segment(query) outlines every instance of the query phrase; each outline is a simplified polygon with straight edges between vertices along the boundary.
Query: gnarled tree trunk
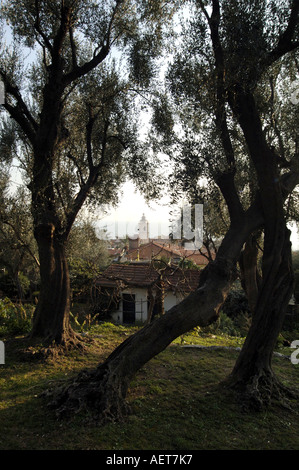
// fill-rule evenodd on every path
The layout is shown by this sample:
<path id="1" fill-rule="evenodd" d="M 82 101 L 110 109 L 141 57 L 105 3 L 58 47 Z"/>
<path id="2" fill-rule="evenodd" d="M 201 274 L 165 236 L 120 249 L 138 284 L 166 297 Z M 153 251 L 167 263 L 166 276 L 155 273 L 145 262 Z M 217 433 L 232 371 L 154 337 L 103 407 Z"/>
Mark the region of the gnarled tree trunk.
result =
<path id="1" fill-rule="evenodd" d="M 198 325 L 206 326 L 218 318 L 220 308 L 224 302 L 234 278 L 232 274 L 233 270 L 231 264 L 219 260 L 206 268 L 200 287 L 179 304 L 171 309 L 164 315 L 156 319 L 124 342 L 110 355 L 104 363 L 99 365 L 96 370 L 81 373 L 69 386 L 55 392 L 51 400 L 50 407 L 55 408 L 59 416 L 66 414 L 86 410 L 92 418 L 98 422 L 103 423 L 108 421 L 121 419 L 129 411 L 125 399 L 130 382 L 138 370 L 152 358 L 165 349 L 174 339 Z"/>
<path id="2" fill-rule="evenodd" d="M 33 326 L 31 333 L 31 338 L 41 338 L 44 345 L 58 345 L 67 346 L 76 342 L 76 336 L 71 327 L 69 322 L 70 304 L 70 283 L 68 267 L 65 251 L 65 242 L 56 232 L 56 228 L 52 223 L 42 225 L 36 230 L 35 234 L 38 245 L 40 262 L 41 288 L 37 306 L 34 317 Z"/>
<path id="3" fill-rule="evenodd" d="M 245 91 L 236 86 L 236 92 L 231 101 L 232 107 L 243 130 L 251 157 L 257 171 L 260 199 L 264 222 L 264 249 L 262 261 L 262 284 L 259 290 L 253 317 L 252 324 L 238 360 L 229 380 L 230 385 L 241 393 L 242 399 L 248 407 L 260 408 L 268 404 L 277 397 L 282 398 L 282 390 L 286 396 L 287 392 L 280 384 L 272 371 L 271 362 L 273 351 L 284 320 L 286 309 L 293 290 L 294 277 L 292 267 L 290 233 L 286 226 L 284 211 L 284 201 L 282 180 L 275 156 L 271 148 L 267 144 L 258 112 L 254 97 L 249 90 Z"/>
<path id="4" fill-rule="evenodd" d="M 273 258 L 272 265 L 276 265 L 276 270 L 271 276 L 264 280 L 257 302 L 251 326 L 240 354 L 228 382 L 231 387 L 239 392 L 245 408 L 261 409 L 269 404 L 274 399 L 284 402 L 287 397 L 292 395 L 291 391 L 282 385 L 275 376 L 272 367 L 272 357 L 278 336 L 281 330 L 287 306 L 293 290 L 294 278 L 292 268 L 291 245 L 289 238 L 289 231 L 285 229 L 285 234 L 281 250 L 277 244 L 273 246 Z"/>

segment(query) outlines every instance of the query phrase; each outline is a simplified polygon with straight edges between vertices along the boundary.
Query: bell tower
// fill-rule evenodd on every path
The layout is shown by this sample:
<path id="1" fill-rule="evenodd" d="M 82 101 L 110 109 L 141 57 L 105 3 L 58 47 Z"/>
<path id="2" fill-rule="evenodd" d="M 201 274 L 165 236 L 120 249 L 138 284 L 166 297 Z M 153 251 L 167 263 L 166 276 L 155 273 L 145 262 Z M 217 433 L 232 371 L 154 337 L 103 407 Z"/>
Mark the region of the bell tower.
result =
<path id="1" fill-rule="evenodd" d="M 141 242 L 146 243 L 149 241 L 149 224 L 145 217 L 144 213 L 138 225 L 138 229 L 139 237 Z"/>

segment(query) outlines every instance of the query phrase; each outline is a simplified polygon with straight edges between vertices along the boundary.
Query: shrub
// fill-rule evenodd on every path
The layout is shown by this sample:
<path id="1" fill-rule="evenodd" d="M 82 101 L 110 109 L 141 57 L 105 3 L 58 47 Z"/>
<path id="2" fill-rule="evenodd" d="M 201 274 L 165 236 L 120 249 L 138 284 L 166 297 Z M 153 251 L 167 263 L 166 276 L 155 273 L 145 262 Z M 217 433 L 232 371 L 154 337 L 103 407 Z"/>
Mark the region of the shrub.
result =
<path id="1" fill-rule="evenodd" d="M 249 313 L 249 308 L 248 301 L 244 292 L 242 288 L 236 288 L 231 290 L 231 291 L 228 295 L 226 300 L 223 306 L 223 312 L 229 317 L 234 319 L 241 314 L 245 313 Z"/>
<path id="2" fill-rule="evenodd" d="M 15 281 L 13 280 L 11 276 L 6 273 L 1 273 L 0 276 L 0 290 L 4 296 L 11 297 L 18 298 L 20 293 L 18 292 Z M 21 289 L 24 296 L 28 296 L 30 289 L 30 281 L 28 277 L 24 274 L 21 271 L 18 276 L 18 281 Z"/>
<path id="3" fill-rule="evenodd" d="M 28 333 L 31 329 L 33 314 L 34 310 L 34 306 L 30 305 L 25 306 L 20 303 L 13 303 L 9 298 L 0 299 L 0 336 L 13 336 Z"/>
<path id="4" fill-rule="evenodd" d="M 251 315 L 247 312 L 242 312 L 237 316 L 236 316 L 233 320 L 235 327 L 238 332 L 238 336 L 243 337 L 245 337 L 247 334 L 251 324 Z"/>
<path id="5" fill-rule="evenodd" d="M 226 315 L 227 314 L 222 313 L 218 319 L 217 321 L 206 327 L 200 328 L 200 332 L 204 334 L 225 334 L 231 336 L 238 336 L 234 324 L 233 320 Z"/>
<path id="6" fill-rule="evenodd" d="M 242 337 L 246 337 L 250 324 L 250 316 L 246 313 L 241 313 L 234 319 L 233 319 L 223 312 L 222 312 L 217 321 L 206 327 L 200 329 L 199 334 L 216 334 L 220 335 L 221 334 L 229 336 Z"/>

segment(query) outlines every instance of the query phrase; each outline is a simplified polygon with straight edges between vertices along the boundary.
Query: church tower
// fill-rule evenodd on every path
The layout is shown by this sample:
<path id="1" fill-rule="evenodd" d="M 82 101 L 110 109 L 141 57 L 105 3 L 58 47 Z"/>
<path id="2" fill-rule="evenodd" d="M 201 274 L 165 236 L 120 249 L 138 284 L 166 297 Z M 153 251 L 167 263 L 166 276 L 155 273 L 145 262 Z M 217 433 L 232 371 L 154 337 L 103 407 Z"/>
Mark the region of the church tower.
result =
<path id="1" fill-rule="evenodd" d="M 138 229 L 139 237 L 141 243 L 148 243 L 149 241 L 149 224 L 145 217 L 144 213 L 138 225 Z"/>

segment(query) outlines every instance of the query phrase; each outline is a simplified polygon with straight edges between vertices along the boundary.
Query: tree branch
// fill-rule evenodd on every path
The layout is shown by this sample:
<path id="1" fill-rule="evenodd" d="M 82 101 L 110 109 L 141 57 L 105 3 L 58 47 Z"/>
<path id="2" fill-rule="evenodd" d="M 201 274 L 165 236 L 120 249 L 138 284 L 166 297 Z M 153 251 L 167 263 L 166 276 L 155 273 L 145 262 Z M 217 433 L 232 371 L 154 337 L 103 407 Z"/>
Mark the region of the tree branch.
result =
<path id="1" fill-rule="evenodd" d="M 4 106 L 11 116 L 13 118 L 17 121 L 20 126 L 29 139 L 32 144 L 35 138 L 35 133 L 38 127 L 38 125 L 29 110 L 22 97 L 18 87 L 12 85 L 12 84 L 8 78 L 6 72 L 0 69 L 0 76 L 1 76 L 5 86 L 5 91 L 9 94 L 16 100 L 17 104 L 16 106 L 10 105 L 6 99 Z"/>
<path id="2" fill-rule="evenodd" d="M 54 39 L 52 51 L 52 56 L 54 64 L 58 59 L 60 56 L 64 40 L 70 27 L 70 23 L 72 11 L 72 7 L 70 6 L 65 7 L 64 2 L 62 2 L 61 7 L 61 19 L 59 28 L 57 33 Z"/>
<path id="3" fill-rule="evenodd" d="M 92 132 L 94 123 L 96 119 L 96 117 L 92 115 L 92 110 L 90 106 L 89 107 L 89 120 L 86 126 L 86 141 L 87 155 L 87 159 L 89 167 L 90 172 L 93 171 L 94 167 L 92 156 Z"/>
<path id="4" fill-rule="evenodd" d="M 65 240 L 67 239 L 77 215 L 82 207 L 90 190 L 96 181 L 98 176 L 98 172 L 94 169 L 91 171 L 87 181 L 81 188 L 75 198 L 71 209 L 67 215 L 66 220 L 65 228 L 63 236 L 64 236 Z"/>
<path id="5" fill-rule="evenodd" d="M 287 27 L 283 34 L 279 38 L 277 45 L 268 55 L 265 60 L 265 66 L 267 67 L 271 65 L 276 61 L 282 57 L 287 53 L 292 51 L 299 47 L 299 41 L 293 41 L 297 25 L 298 25 L 299 4 L 299 0 L 293 0 L 291 8 L 291 11 Z"/>
<path id="6" fill-rule="evenodd" d="M 74 28 L 70 27 L 69 32 L 71 48 L 72 56 L 73 70 L 76 70 L 78 66 L 77 59 L 77 54 L 76 45 L 74 40 L 73 29 Z"/>
<path id="7" fill-rule="evenodd" d="M 18 123 L 32 145 L 33 146 L 35 141 L 35 137 L 36 135 L 27 119 L 26 118 L 20 111 L 20 110 L 16 105 L 15 107 L 11 105 L 6 101 L 4 105 L 4 107 L 12 118 Z"/>
<path id="8" fill-rule="evenodd" d="M 104 135 L 102 143 L 102 154 L 100 162 L 96 165 L 94 165 L 92 157 L 92 149 L 91 145 L 92 129 L 97 116 L 90 115 L 90 119 L 86 127 L 87 129 L 87 156 L 89 168 L 89 176 L 85 184 L 81 188 L 76 197 L 73 204 L 72 209 L 69 213 L 67 217 L 66 227 L 63 235 L 67 238 L 77 215 L 83 205 L 90 190 L 96 182 L 98 178 L 101 168 L 104 163 L 104 157 L 107 141 L 107 133 L 109 126 L 109 122 L 105 123 L 104 131 Z"/>
<path id="9" fill-rule="evenodd" d="M 83 175 L 79 164 L 78 163 L 77 159 L 69 152 L 67 155 L 67 156 L 74 164 L 76 166 L 80 181 L 79 183 L 80 187 L 84 186 L 85 182 L 84 181 Z"/>
<path id="10" fill-rule="evenodd" d="M 40 266 L 40 265 L 39 261 L 30 248 L 28 244 L 24 241 L 16 228 L 7 218 L 2 215 L 4 214 L 0 214 L 1 219 L 2 223 L 3 223 L 11 228 L 15 234 L 17 239 L 21 244 L 21 247 L 25 248 L 34 261 L 39 268 Z"/>
<path id="11" fill-rule="evenodd" d="M 216 127 L 219 133 L 226 158 L 228 166 L 228 170 L 217 177 L 217 183 L 226 201 L 232 223 L 237 222 L 243 214 L 243 208 L 236 190 L 234 179 L 236 171 L 236 165 L 234 152 L 227 123 L 226 105 L 227 95 L 225 84 L 225 69 L 224 56 L 219 34 L 220 12 L 219 0 L 213 0 L 213 8 L 211 17 L 209 17 L 201 1 L 201 7 L 207 17 L 209 24 L 213 49 L 215 58 L 215 64 L 217 79 L 216 91 L 217 97 L 215 116 Z"/>
<path id="12" fill-rule="evenodd" d="M 36 20 L 34 24 L 34 27 L 37 32 L 42 38 L 44 42 L 45 47 L 48 49 L 51 54 L 52 54 L 53 50 L 52 44 L 51 44 L 49 39 L 48 38 L 42 30 L 40 24 L 40 9 L 39 0 L 35 0 Z"/>
<path id="13" fill-rule="evenodd" d="M 98 66 L 102 62 L 103 62 L 109 53 L 111 45 L 111 34 L 114 21 L 118 10 L 120 6 L 125 0 L 116 0 L 115 6 L 113 9 L 107 30 L 105 40 L 100 49 L 99 52 L 95 53 L 92 59 L 80 66 L 76 66 L 73 70 L 64 76 L 64 83 L 66 86 L 79 78 L 86 75 L 92 70 Z"/>
<path id="14" fill-rule="evenodd" d="M 236 223 L 237 225 L 244 214 L 244 210 L 239 197 L 237 193 L 234 181 L 234 175 L 231 171 L 221 173 L 215 180 L 226 202 L 229 211 L 230 219 L 232 224 Z"/>
<path id="15" fill-rule="evenodd" d="M 109 52 L 109 47 L 107 46 L 102 46 L 102 47 L 99 53 L 88 62 L 87 62 L 81 66 L 76 67 L 75 69 L 65 75 L 63 79 L 64 85 L 66 86 L 70 84 L 74 81 L 86 75 L 95 68 L 102 62 L 104 61 L 107 56 Z"/>

